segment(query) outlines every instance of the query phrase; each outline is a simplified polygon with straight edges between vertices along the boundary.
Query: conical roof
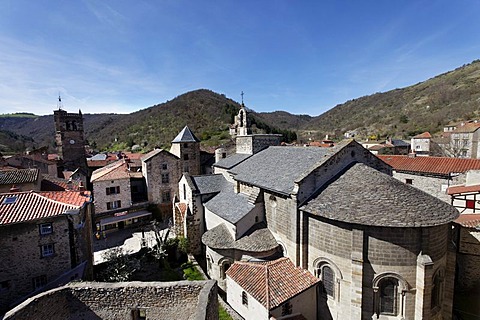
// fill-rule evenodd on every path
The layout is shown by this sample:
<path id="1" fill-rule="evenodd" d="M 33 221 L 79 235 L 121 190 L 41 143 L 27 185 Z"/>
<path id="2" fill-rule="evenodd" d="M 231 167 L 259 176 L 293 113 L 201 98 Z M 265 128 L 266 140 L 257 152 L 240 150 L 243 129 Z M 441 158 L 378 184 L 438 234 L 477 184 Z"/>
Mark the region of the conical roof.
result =
<path id="1" fill-rule="evenodd" d="M 193 142 L 200 142 L 200 141 L 186 125 L 182 130 L 175 138 L 172 142 L 173 143 Z"/>

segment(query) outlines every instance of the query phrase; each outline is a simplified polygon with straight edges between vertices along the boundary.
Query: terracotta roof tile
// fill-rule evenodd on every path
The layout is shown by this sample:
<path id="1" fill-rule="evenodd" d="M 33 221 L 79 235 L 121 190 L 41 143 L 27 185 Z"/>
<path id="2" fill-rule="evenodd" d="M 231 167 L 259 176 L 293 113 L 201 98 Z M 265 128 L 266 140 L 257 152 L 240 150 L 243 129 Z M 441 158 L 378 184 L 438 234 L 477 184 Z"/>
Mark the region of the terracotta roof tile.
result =
<path id="1" fill-rule="evenodd" d="M 80 208 L 80 206 L 67 203 L 63 203 L 49 198 L 33 191 L 28 192 L 8 193 L 0 194 L 0 225 L 5 225 L 30 221 L 57 216 L 64 214 L 68 211 Z"/>
<path id="2" fill-rule="evenodd" d="M 277 307 L 287 300 L 317 284 L 320 280 L 313 276 L 310 272 L 299 267 L 295 267 L 289 258 L 284 257 L 273 261 L 263 262 L 245 262 L 237 261 L 227 270 L 226 274 L 254 298 L 269 310 Z"/>
<path id="3" fill-rule="evenodd" d="M 464 227 L 471 228 L 475 228 L 480 227 L 480 214 L 462 214 L 454 221 Z"/>
<path id="4" fill-rule="evenodd" d="M 70 204 L 76 206 L 83 206 L 85 203 L 90 201 L 90 197 L 91 195 L 90 191 L 50 191 L 44 192 L 42 191 L 37 193 L 49 199 L 57 201 L 63 203 Z"/>
<path id="5" fill-rule="evenodd" d="M 398 155 L 378 155 L 377 157 L 392 167 L 395 171 L 413 172 L 442 175 L 447 175 L 450 173 L 463 173 L 469 170 L 476 170 L 480 169 L 480 159 L 455 158 L 441 157 L 413 157 Z"/>
<path id="6" fill-rule="evenodd" d="M 413 137 L 415 139 L 428 139 L 432 138 L 431 134 L 429 132 L 426 132 L 419 134 Z"/>
<path id="7" fill-rule="evenodd" d="M 474 132 L 480 128 L 480 123 L 470 122 L 472 123 L 467 123 L 462 126 L 458 126 L 452 133 L 470 133 Z"/>
<path id="8" fill-rule="evenodd" d="M 39 169 L 18 169 L 16 170 L 12 170 L 0 171 L 0 185 L 7 185 L 14 184 L 29 183 L 37 181 L 39 174 Z"/>
<path id="9" fill-rule="evenodd" d="M 480 185 L 471 185 L 469 186 L 459 185 L 457 186 L 452 186 L 448 188 L 447 192 L 449 195 L 465 193 L 471 193 L 480 192 Z"/>

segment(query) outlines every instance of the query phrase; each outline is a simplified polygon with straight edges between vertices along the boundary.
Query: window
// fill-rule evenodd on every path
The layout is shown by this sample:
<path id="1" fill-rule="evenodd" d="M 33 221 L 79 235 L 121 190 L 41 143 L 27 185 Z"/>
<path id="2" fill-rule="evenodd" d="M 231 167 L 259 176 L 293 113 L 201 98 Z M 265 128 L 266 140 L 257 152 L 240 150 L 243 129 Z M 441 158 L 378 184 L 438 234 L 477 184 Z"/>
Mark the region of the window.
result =
<path id="1" fill-rule="evenodd" d="M 55 252 L 54 251 L 54 244 L 46 244 L 41 246 L 41 256 L 44 257 L 53 256 Z"/>
<path id="2" fill-rule="evenodd" d="M 162 170 L 167 170 L 168 168 L 168 167 L 167 163 L 163 163 L 162 166 Z"/>
<path id="3" fill-rule="evenodd" d="M 183 197 L 185 201 L 186 199 L 186 186 L 187 185 L 183 184 Z"/>
<path id="4" fill-rule="evenodd" d="M 397 315 L 397 298 L 398 284 L 398 280 L 394 278 L 389 277 L 381 280 L 379 284 L 379 310 L 380 314 L 391 315 Z"/>
<path id="5" fill-rule="evenodd" d="M 223 261 L 221 272 L 221 278 L 224 279 L 226 278 L 226 273 L 229 268 L 230 268 L 231 264 L 229 261 L 225 261 L 224 263 Z"/>
<path id="6" fill-rule="evenodd" d="M 431 308 L 441 307 L 440 306 L 442 302 L 443 294 L 443 271 L 439 271 L 434 275 L 433 279 L 433 283 L 431 297 Z"/>
<path id="7" fill-rule="evenodd" d="M 107 202 L 107 210 L 115 209 L 120 208 L 121 208 L 121 200 L 117 200 L 112 202 Z"/>
<path id="8" fill-rule="evenodd" d="M 322 282 L 323 292 L 325 294 L 333 298 L 334 297 L 335 287 L 335 276 L 334 272 L 331 267 L 327 264 L 324 264 L 324 265 L 320 267 L 320 278 Z"/>
<path id="9" fill-rule="evenodd" d="M 132 316 L 132 320 L 143 320 L 147 319 L 146 314 L 146 309 L 135 309 L 131 311 Z"/>
<path id="10" fill-rule="evenodd" d="M 52 223 L 44 223 L 39 225 L 39 229 L 40 235 L 45 235 L 53 233 L 53 227 Z"/>
<path id="11" fill-rule="evenodd" d="M 162 183 L 169 183 L 169 175 L 168 173 L 164 173 L 161 175 L 162 181 Z"/>
<path id="12" fill-rule="evenodd" d="M 421 146 L 420 145 L 416 145 L 415 148 L 415 149 L 419 150 L 417 149 L 421 149 Z"/>
<path id="13" fill-rule="evenodd" d="M 12 204 L 16 202 L 17 197 L 15 196 L 10 196 L 12 197 L 8 197 L 4 198 L 2 205 L 3 204 Z"/>
<path id="14" fill-rule="evenodd" d="M 188 165 L 184 165 L 184 172 L 188 172 L 187 173 L 189 172 L 189 166 Z"/>
<path id="15" fill-rule="evenodd" d="M 183 159 L 185 160 L 189 160 L 189 154 L 184 154 Z"/>
<path id="16" fill-rule="evenodd" d="M 188 143 L 184 143 L 184 148 L 189 148 L 189 144 Z"/>
<path id="17" fill-rule="evenodd" d="M 32 278 L 33 290 L 35 290 L 39 289 L 43 287 L 47 284 L 47 277 L 46 275 L 43 275 L 39 276 Z"/>
<path id="18" fill-rule="evenodd" d="M 405 179 L 405 183 L 409 185 L 412 185 L 413 183 L 413 179 Z"/>
<path id="19" fill-rule="evenodd" d="M 171 201 L 170 192 L 171 191 L 166 191 L 162 193 L 162 202 L 169 202 Z"/>
<path id="20" fill-rule="evenodd" d="M 246 292 L 244 291 L 242 291 L 242 303 L 243 305 L 248 307 L 248 297 Z"/>
<path id="21" fill-rule="evenodd" d="M 107 187 L 106 190 L 106 195 L 115 194 L 119 194 L 120 192 L 120 187 L 118 186 L 114 186 L 116 187 Z"/>
<path id="22" fill-rule="evenodd" d="M 292 303 L 291 305 L 290 301 L 288 301 L 282 305 L 282 314 L 280 315 L 285 316 L 291 314 L 292 314 Z"/>
<path id="23" fill-rule="evenodd" d="M 475 209 L 475 201 L 473 200 L 468 200 L 467 198 L 466 203 L 466 208 L 471 209 Z"/>

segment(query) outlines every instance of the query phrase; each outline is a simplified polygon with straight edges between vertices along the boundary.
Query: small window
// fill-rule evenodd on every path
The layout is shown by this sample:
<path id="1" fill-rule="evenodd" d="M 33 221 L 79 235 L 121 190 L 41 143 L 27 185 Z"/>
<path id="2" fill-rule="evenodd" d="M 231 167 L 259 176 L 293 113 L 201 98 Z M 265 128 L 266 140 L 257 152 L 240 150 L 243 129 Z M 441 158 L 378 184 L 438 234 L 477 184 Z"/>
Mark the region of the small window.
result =
<path id="1" fill-rule="evenodd" d="M 442 302 L 443 294 L 443 275 L 441 272 L 437 272 L 434 277 L 433 279 L 433 283 L 431 297 L 431 308 L 441 307 L 440 306 Z"/>
<path id="2" fill-rule="evenodd" d="M 189 160 L 189 154 L 184 154 L 183 159 L 184 160 Z"/>
<path id="3" fill-rule="evenodd" d="M 44 223 L 39 225 L 39 229 L 40 235 L 45 235 L 54 233 L 53 232 L 53 227 L 52 223 Z"/>
<path id="4" fill-rule="evenodd" d="M 226 273 L 230 267 L 231 265 L 231 263 L 227 261 L 222 264 L 221 274 L 221 278 L 224 279 L 226 278 Z"/>
<path id="5" fill-rule="evenodd" d="M 166 191 L 162 193 L 162 202 L 169 202 L 171 201 L 170 192 L 171 191 Z"/>
<path id="6" fill-rule="evenodd" d="M 248 307 L 248 297 L 246 292 L 244 291 L 242 291 L 242 303 L 243 305 Z"/>
<path id="7" fill-rule="evenodd" d="M 384 278 L 379 284 L 379 308 L 380 314 L 391 315 L 397 315 L 397 300 L 398 280 L 394 278 Z"/>
<path id="8" fill-rule="evenodd" d="M 183 184 L 183 197 L 185 201 L 186 199 L 186 195 L 187 197 L 186 192 L 186 186 L 187 185 Z"/>
<path id="9" fill-rule="evenodd" d="M 146 309 L 140 308 L 142 309 L 136 309 L 132 310 L 132 320 L 143 320 L 147 319 L 146 314 Z"/>
<path id="10" fill-rule="evenodd" d="M 121 200 L 117 200 L 112 202 L 107 202 L 107 210 L 115 209 L 120 208 L 121 208 Z"/>
<path id="11" fill-rule="evenodd" d="M 169 183 L 169 175 L 168 173 L 164 173 L 161 175 L 162 181 L 162 183 Z"/>
<path id="12" fill-rule="evenodd" d="M 475 209 L 475 201 L 473 200 L 468 200 L 467 198 L 466 203 L 466 208 L 471 209 Z"/>
<path id="13" fill-rule="evenodd" d="M 107 187 L 106 190 L 106 195 L 115 194 L 119 194 L 120 192 L 120 188 L 119 186 L 115 186 L 113 187 Z"/>
<path id="14" fill-rule="evenodd" d="M 325 264 L 320 269 L 320 277 L 322 282 L 323 292 L 325 294 L 333 298 L 334 297 L 335 287 L 335 275 L 333 269 L 329 266 Z"/>
<path id="15" fill-rule="evenodd" d="M 282 305 L 282 314 L 280 315 L 284 316 L 292 314 L 292 305 L 290 301 L 288 301 Z"/>
<path id="16" fill-rule="evenodd" d="M 33 290 L 35 290 L 39 289 L 43 287 L 47 284 L 47 277 L 46 275 L 43 275 L 39 276 L 32 278 Z"/>
<path id="17" fill-rule="evenodd" d="M 184 143 L 184 148 L 189 148 L 189 144 L 188 143 Z"/>
<path id="18" fill-rule="evenodd" d="M 54 249 L 54 244 L 46 244 L 41 246 L 41 256 L 44 257 L 53 256 L 55 252 Z"/>
<path id="19" fill-rule="evenodd" d="M 163 163 L 162 166 L 162 170 L 167 170 L 168 168 L 168 167 L 167 163 Z"/>
<path id="20" fill-rule="evenodd" d="M 189 166 L 188 165 L 184 165 L 184 172 L 188 172 L 187 173 L 189 172 Z"/>
<path id="21" fill-rule="evenodd" d="M 413 179 L 405 179 L 405 183 L 409 185 L 412 185 L 413 183 Z"/>

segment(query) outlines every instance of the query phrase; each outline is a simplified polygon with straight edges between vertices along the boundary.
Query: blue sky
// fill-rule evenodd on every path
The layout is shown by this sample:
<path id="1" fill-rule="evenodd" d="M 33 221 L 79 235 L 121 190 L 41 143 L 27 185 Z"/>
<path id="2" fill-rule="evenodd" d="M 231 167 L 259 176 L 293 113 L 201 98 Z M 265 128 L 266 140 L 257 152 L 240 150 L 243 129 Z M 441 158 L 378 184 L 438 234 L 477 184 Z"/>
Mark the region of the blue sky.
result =
<path id="1" fill-rule="evenodd" d="M 57 96 L 61 94 L 64 107 L 67 111 L 128 113 L 170 100 L 185 92 L 201 88 L 207 88 L 240 102 L 240 92 L 245 91 L 245 105 L 257 111 L 283 110 L 297 114 L 318 115 L 333 107 L 350 99 L 412 85 L 480 58 L 480 4 L 479 0 L 377 1 L 295 1 L 291 0 L 233 1 L 136 0 L 132 1 L 111 0 L 49 1 L 1 0 L 0 5 L 0 113 L 28 111 L 38 114 L 50 114 L 56 107 Z"/>

